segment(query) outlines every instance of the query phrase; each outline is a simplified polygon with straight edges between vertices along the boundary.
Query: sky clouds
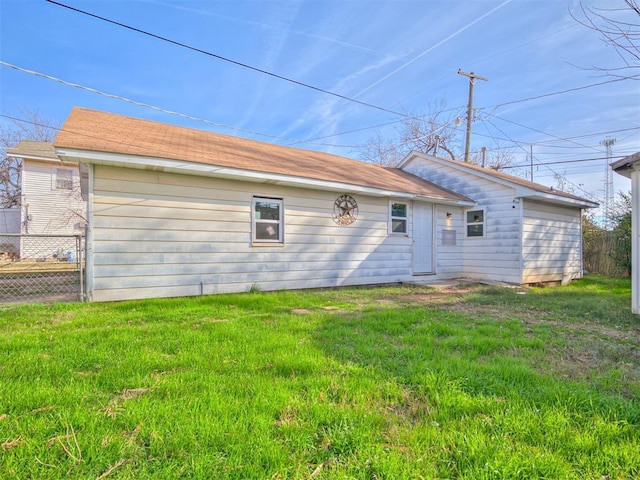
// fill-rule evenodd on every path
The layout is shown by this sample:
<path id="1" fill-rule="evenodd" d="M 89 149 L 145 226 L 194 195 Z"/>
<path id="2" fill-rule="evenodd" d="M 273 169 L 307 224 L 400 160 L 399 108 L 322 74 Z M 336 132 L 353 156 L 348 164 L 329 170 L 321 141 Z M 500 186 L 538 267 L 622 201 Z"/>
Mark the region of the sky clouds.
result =
<path id="1" fill-rule="evenodd" d="M 430 105 L 445 103 L 453 116 L 465 116 L 468 79 L 457 74 L 458 68 L 490 78 L 476 87 L 477 112 L 472 149 L 510 149 L 516 163 L 528 163 L 527 153 L 533 148 L 535 163 L 568 161 L 549 168 L 539 168 L 534 180 L 553 186 L 555 173 L 566 175 L 570 183 L 598 197 L 603 194 L 604 148 L 600 143 L 608 131 L 617 140 L 613 153 L 622 156 L 640 150 L 640 82 L 632 80 L 610 83 L 551 96 L 546 95 L 607 80 L 589 67 L 616 64 L 616 55 L 594 33 L 571 18 L 570 12 L 579 13 L 576 1 L 548 0 L 267 0 L 184 0 L 87 2 L 70 0 L 60 2 L 295 80 L 400 113 L 427 113 Z M 300 146 L 359 158 L 358 147 L 377 133 L 393 136 L 399 116 L 315 91 L 112 25 L 42 0 L 2 0 L 0 4 L 0 60 L 90 87 L 228 126 L 216 131 L 274 142 L 273 137 L 287 137 L 286 143 L 356 131 Z M 8 115 L 26 106 L 62 120 L 75 105 L 205 129 L 212 125 L 190 121 L 0 66 L 0 113 Z M 585 5 L 610 9 L 624 6 L 623 0 L 584 0 Z M 616 190 L 629 189 L 624 179 L 616 178 Z M 572 143 L 563 138 L 590 135 Z M 524 98 L 524 102 L 494 107 Z"/>

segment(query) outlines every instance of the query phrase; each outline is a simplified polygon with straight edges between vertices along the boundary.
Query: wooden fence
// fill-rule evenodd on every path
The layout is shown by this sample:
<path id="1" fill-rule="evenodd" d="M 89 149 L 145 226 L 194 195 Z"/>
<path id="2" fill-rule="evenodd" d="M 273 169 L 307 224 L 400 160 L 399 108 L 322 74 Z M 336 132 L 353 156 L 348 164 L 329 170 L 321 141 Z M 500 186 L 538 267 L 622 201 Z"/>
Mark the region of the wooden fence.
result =
<path id="1" fill-rule="evenodd" d="M 584 258 L 584 268 L 588 273 L 612 276 L 630 276 L 630 268 L 631 246 L 630 239 L 619 235 L 614 232 L 604 231 L 596 235 L 591 235 L 584 238 L 583 252 Z"/>

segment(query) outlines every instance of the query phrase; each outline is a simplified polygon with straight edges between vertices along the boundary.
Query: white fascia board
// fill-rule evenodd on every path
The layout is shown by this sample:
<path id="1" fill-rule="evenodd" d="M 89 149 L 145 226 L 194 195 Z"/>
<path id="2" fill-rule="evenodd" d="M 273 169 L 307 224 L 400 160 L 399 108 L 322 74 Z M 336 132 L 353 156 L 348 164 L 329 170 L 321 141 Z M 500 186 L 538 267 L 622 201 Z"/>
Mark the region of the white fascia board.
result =
<path id="1" fill-rule="evenodd" d="M 636 171 L 640 171 L 640 160 L 637 160 L 630 162 L 625 158 L 616 162 L 615 162 L 610 165 L 615 172 L 628 178 L 631 178 L 632 172 Z"/>
<path id="2" fill-rule="evenodd" d="M 525 187 L 520 186 L 510 181 L 496 177 L 492 175 L 472 169 L 467 169 L 463 162 L 459 162 L 446 160 L 441 160 L 437 157 L 426 154 L 421 154 L 427 157 L 428 160 L 443 166 L 455 168 L 456 170 L 463 171 L 495 183 L 512 188 L 521 189 L 525 189 Z M 398 168 L 402 169 L 411 163 L 417 158 L 421 156 L 415 153 L 411 153 L 400 164 Z M 526 189 L 532 192 L 536 190 L 530 189 Z"/>
<path id="3" fill-rule="evenodd" d="M 597 202 L 583 201 L 553 194 L 547 194 L 533 190 L 522 188 L 521 189 L 517 189 L 516 198 L 530 199 L 565 206 L 577 208 L 596 208 L 600 205 Z"/>
<path id="4" fill-rule="evenodd" d="M 402 169 L 416 158 L 416 153 L 414 152 L 410 152 L 407 156 L 403 158 L 397 166 L 397 168 Z"/>
<path id="5" fill-rule="evenodd" d="M 358 193 L 374 196 L 413 199 L 418 197 L 418 195 L 410 193 L 315 179 L 282 174 L 246 170 L 193 162 L 153 157 L 149 157 L 72 149 L 56 148 L 56 154 L 65 161 L 148 170 L 222 178 L 260 183 L 274 184 L 293 187 L 312 188 L 331 191 L 342 192 Z M 445 204 L 465 204 L 466 202 L 449 201 L 434 198 L 429 201 Z"/>
<path id="6" fill-rule="evenodd" d="M 477 202 L 473 201 L 455 200 L 438 199 L 419 195 L 412 195 L 413 200 L 418 201 L 424 203 L 429 203 L 443 205 L 454 206 L 471 207 L 477 205 Z"/>
<path id="7" fill-rule="evenodd" d="M 28 155 L 10 154 L 8 151 L 6 155 L 15 158 L 21 158 L 25 161 L 35 161 L 53 163 L 62 163 L 61 159 L 57 158 L 45 157 L 34 155 Z"/>
<path id="8" fill-rule="evenodd" d="M 429 160 L 442 165 L 450 166 L 459 170 L 463 170 L 487 180 L 516 190 L 516 198 L 528 198 L 566 206 L 584 208 L 596 208 L 600 205 L 596 202 L 584 201 L 574 199 L 551 193 L 547 193 L 520 185 L 504 179 L 499 178 L 489 174 L 470 169 L 465 169 L 464 164 L 457 165 L 456 163 L 448 161 L 441 161 L 436 157 L 427 155 Z M 403 168 L 411 163 L 420 156 L 414 152 L 408 155 L 400 164 L 398 168 Z"/>

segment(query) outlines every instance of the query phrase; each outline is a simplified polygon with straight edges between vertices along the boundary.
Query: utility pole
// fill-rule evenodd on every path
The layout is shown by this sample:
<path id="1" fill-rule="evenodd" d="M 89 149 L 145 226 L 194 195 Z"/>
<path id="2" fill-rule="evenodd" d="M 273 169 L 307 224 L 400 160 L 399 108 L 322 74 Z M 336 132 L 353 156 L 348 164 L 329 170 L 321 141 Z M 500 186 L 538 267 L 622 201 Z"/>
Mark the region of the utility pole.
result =
<path id="1" fill-rule="evenodd" d="M 471 131 L 471 127 L 473 115 L 473 93 L 475 81 L 477 79 L 485 81 L 488 81 L 488 79 L 484 77 L 474 74 L 474 72 L 467 73 L 459 69 L 457 73 L 461 75 L 465 76 L 469 78 L 469 96 L 467 110 L 467 123 L 466 132 L 465 153 L 464 162 L 469 163 L 470 161 L 470 151 Z"/>
<path id="2" fill-rule="evenodd" d="M 605 171 L 604 182 L 604 221 L 605 229 L 611 229 L 613 222 L 613 202 L 614 204 L 613 177 L 612 170 L 610 166 L 610 161 L 612 154 L 612 146 L 615 144 L 616 140 L 608 137 L 601 142 L 601 143 L 606 149 Z"/>
<path id="3" fill-rule="evenodd" d="M 436 157 L 438 156 L 438 152 L 441 139 L 440 135 L 435 135 L 435 138 L 433 156 Z"/>
<path id="4" fill-rule="evenodd" d="M 534 162 L 533 155 L 533 146 L 531 143 L 530 148 L 530 181 L 532 182 L 534 181 L 534 177 L 533 162 Z"/>

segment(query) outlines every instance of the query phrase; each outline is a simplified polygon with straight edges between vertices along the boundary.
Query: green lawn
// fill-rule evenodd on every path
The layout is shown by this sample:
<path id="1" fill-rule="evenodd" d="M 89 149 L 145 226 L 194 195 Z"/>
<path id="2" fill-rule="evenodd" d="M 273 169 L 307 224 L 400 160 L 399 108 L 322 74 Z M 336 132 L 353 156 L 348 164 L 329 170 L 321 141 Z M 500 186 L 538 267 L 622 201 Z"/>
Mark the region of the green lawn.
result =
<path id="1" fill-rule="evenodd" d="M 244 294 L 102 304 L 62 304 L 0 307 L 0 479 L 200 478 L 205 479 L 433 479 L 628 479 L 640 477 L 640 319 L 630 314 L 630 281 L 591 277 L 566 287 L 527 290 L 468 285 L 444 291 L 426 287 L 387 287 Z"/>

